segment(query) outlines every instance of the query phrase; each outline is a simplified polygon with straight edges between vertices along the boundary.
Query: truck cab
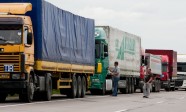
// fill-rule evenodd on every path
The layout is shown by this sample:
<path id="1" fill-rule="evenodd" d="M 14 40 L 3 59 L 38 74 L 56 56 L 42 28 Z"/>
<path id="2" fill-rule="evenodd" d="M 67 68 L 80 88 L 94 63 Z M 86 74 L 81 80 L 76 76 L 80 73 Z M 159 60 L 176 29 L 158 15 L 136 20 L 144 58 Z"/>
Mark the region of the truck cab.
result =
<path id="1" fill-rule="evenodd" d="M 177 57 L 178 55 L 177 66 L 177 79 L 175 83 L 176 83 L 176 88 L 179 89 L 185 89 L 186 91 L 186 55 L 184 54 L 178 54 Z"/>
<path id="2" fill-rule="evenodd" d="M 5 100 L 8 93 L 13 94 L 19 92 L 21 88 L 25 88 L 28 84 L 29 78 L 28 74 L 29 74 L 31 69 L 33 69 L 34 61 L 34 41 L 32 27 L 32 23 L 30 17 L 26 16 L 24 16 L 25 13 L 32 10 L 32 5 L 29 3 L 19 3 L 21 4 L 15 3 L 1 3 L 0 6 L 0 58 L 0 88 L 3 89 L 4 90 L 0 90 L 0 101 L 1 101 Z M 10 89 L 6 89 L 8 88 L 12 88 Z"/>
<path id="3" fill-rule="evenodd" d="M 95 62 L 96 60 L 95 65 L 95 72 L 94 76 L 91 77 L 91 85 L 90 90 L 92 94 L 102 94 L 104 95 L 106 91 L 106 82 L 105 80 L 107 76 L 108 72 L 107 68 L 108 68 L 109 63 L 108 58 L 108 46 L 107 37 L 105 31 L 104 32 L 103 28 L 96 27 L 95 30 Z M 112 88 L 112 86 L 109 87 Z"/>
<path id="4" fill-rule="evenodd" d="M 168 57 L 164 55 L 160 56 L 162 57 L 162 74 L 165 76 L 160 79 L 163 81 L 165 81 L 169 79 L 169 74 L 168 76 L 169 72 L 169 66 L 168 68 L 169 61 Z"/>

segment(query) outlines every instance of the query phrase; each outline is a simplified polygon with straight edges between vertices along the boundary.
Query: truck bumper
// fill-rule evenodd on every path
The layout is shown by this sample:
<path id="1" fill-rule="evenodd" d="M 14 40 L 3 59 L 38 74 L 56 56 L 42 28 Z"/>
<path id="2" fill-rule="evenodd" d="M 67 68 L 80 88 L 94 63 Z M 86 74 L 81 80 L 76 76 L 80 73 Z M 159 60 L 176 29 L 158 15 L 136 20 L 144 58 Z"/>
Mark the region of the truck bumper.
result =
<path id="1" fill-rule="evenodd" d="M 161 81 L 161 88 L 166 88 L 170 87 L 169 81 Z"/>
<path id="2" fill-rule="evenodd" d="M 95 74 L 95 75 L 91 77 L 91 85 L 89 89 L 102 89 L 102 85 L 104 80 L 103 79 L 101 75 L 99 75 Z"/>
<path id="3" fill-rule="evenodd" d="M 9 92 L 7 93 L 12 92 L 16 92 L 26 88 L 28 83 L 29 82 L 23 81 L 0 81 L 0 92 Z"/>

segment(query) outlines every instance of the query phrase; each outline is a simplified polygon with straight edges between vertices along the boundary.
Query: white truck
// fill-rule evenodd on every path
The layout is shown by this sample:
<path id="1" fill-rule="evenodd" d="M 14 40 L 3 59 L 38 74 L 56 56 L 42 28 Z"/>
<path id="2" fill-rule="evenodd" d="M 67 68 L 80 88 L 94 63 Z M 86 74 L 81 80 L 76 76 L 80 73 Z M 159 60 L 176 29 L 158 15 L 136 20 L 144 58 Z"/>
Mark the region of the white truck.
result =
<path id="1" fill-rule="evenodd" d="M 186 54 L 178 54 L 177 57 L 178 57 L 177 60 L 178 58 L 177 63 L 177 79 L 175 83 L 176 87 L 176 89 L 185 89 L 186 91 Z"/>
<path id="2" fill-rule="evenodd" d="M 155 77 L 152 83 L 152 92 L 159 92 L 161 88 L 160 76 L 162 75 L 162 63 L 161 56 L 157 55 L 153 55 L 153 54 L 146 53 L 145 56 L 145 62 L 146 68 L 150 68 L 152 73 Z"/>
<path id="3" fill-rule="evenodd" d="M 135 92 L 135 88 L 136 80 L 139 79 L 140 74 L 140 70 L 141 52 L 141 38 L 137 36 L 123 31 L 109 26 L 104 26 L 102 27 L 106 33 L 107 37 L 108 45 L 109 68 L 110 67 L 114 68 L 114 63 L 115 61 L 119 62 L 120 72 L 120 79 L 118 83 L 118 89 L 119 89 L 121 93 L 125 93 L 126 94 Z M 107 82 L 109 82 L 109 79 L 107 79 Z M 107 85 L 108 87 L 108 84 Z"/>

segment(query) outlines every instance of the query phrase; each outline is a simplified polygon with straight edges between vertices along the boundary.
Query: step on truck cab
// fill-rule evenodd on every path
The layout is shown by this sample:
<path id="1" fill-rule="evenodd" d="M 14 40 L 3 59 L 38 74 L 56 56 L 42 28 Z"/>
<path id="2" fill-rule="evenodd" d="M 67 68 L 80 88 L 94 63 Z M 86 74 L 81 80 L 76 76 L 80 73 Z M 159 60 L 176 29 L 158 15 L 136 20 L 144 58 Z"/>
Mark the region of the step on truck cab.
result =
<path id="1" fill-rule="evenodd" d="M 59 90 L 61 94 L 64 94 L 71 98 L 80 97 L 84 97 L 86 91 L 90 85 L 90 76 L 94 75 L 95 63 L 95 50 L 94 27 L 94 20 L 75 15 L 67 11 L 61 9 L 44 0 L 1 0 L 0 3 L 0 102 L 4 102 L 8 94 L 19 94 L 19 99 L 26 102 L 30 102 L 34 99 L 51 100 L 52 90 L 53 89 Z"/>
<path id="2" fill-rule="evenodd" d="M 141 38 L 137 36 L 120 30 L 116 28 L 114 28 L 110 26 L 97 26 L 95 30 L 96 45 L 98 42 L 99 44 L 97 45 L 101 47 L 96 47 L 96 64 L 98 65 L 99 69 L 97 67 L 95 75 L 91 77 L 91 85 L 90 90 L 92 94 L 97 93 L 105 94 L 105 91 L 108 92 L 112 91 L 112 77 L 110 76 L 107 68 L 109 67 L 113 69 L 114 67 L 114 63 L 116 60 L 119 64 L 120 70 L 120 79 L 118 83 L 118 89 L 123 93 L 133 93 L 135 90 L 136 80 L 140 78 L 140 71 L 141 51 Z M 100 92 L 97 91 L 102 91 Z"/>

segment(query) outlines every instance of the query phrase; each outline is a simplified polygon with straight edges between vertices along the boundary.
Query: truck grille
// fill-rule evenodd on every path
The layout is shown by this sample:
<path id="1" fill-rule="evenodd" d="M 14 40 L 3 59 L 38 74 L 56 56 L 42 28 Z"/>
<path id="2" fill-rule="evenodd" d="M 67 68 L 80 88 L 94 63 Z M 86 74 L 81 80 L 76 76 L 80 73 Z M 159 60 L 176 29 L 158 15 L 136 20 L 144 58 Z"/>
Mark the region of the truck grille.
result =
<path id="1" fill-rule="evenodd" d="M 14 72 L 20 72 L 20 64 L 21 58 L 19 54 L 15 55 L 16 54 L 12 55 L 14 54 L 7 55 L 9 54 L 0 54 L 0 73 L 5 72 L 4 64 L 5 65 L 13 65 L 14 69 L 13 73 Z"/>
<path id="2" fill-rule="evenodd" d="M 176 80 L 175 82 L 175 86 L 182 86 L 183 84 L 183 80 Z"/>

